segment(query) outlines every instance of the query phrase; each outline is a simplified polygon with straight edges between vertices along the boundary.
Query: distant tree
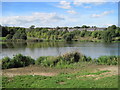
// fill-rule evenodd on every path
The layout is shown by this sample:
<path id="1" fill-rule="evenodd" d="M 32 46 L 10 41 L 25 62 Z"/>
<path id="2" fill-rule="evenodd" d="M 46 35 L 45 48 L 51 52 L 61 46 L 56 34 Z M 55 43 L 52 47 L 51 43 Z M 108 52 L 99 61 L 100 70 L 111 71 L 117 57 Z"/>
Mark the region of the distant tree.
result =
<path id="1" fill-rule="evenodd" d="M 64 27 L 65 30 L 69 29 L 67 28 L 69 27 Z"/>
<path id="2" fill-rule="evenodd" d="M 24 33 L 23 32 L 20 36 L 20 39 L 26 40 L 27 39 L 27 35 Z"/>
<path id="3" fill-rule="evenodd" d="M 98 33 L 99 32 L 95 31 L 93 32 L 92 33 L 92 37 L 95 38 L 96 38 Z"/>
<path id="4" fill-rule="evenodd" d="M 81 27 L 77 26 L 73 28 L 77 28 L 77 29 Z"/>
<path id="5" fill-rule="evenodd" d="M 90 26 L 83 25 L 82 28 L 90 28 Z"/>
<path id="6" fill-rule="evenodd" d="M 85 34 L 85 36 L 91 36 L 92 32 L 88 31 L 86 31 Z"/>
<path id="7" fill-rule="evenodd" d="M 2 37 L 6 37 L 7 35 L 8 33 L 9 35 L 9 32 L 7 28 L 8 27 L 2 27 Z"/>
<path id="8" fill-rule="evenodd" d="M 84 37 L 85 35 L 85 31 L 82 31 L 80 34 L 81 37 Z"/>
<path id="9" fill-rule="evenodd" d="M 35 27 L 35 25 L 31 25 L 30 28 L 30 29 L 34 29 Z"/>
<path id="10" fill-rule="evenodd" d="M 109 26 L 108 29 L 109 30 L 113 30 L 117 29 L 116 25 L 111 25 L 113 26 Z"/>
<path id="11" fill-rule="evenodd" d="M 56 28 L 57 30 L 61 28 L 59 27 L 58 25 Z"/>
<path id="12" fill-rule="evenodd" d="M 74 39 L 74 34 L 72 33 L 68 33 L 64 35 L 63 38 L 67 41 L 72 41 L 73 37 Z"/>
<path id="13" fill-rule="evenodd" d="M 112 36 L 110 32 L 109 31 L 105 31 L 103 35 L 103 41 L 106 42 L 111 42 L 112 40 Z"/>
<path id="14" fill-rule="evenodd" d="M 13 36 L 10 34 L 9 33 L 6 37 L 6 39 L 12 39 Z"/>

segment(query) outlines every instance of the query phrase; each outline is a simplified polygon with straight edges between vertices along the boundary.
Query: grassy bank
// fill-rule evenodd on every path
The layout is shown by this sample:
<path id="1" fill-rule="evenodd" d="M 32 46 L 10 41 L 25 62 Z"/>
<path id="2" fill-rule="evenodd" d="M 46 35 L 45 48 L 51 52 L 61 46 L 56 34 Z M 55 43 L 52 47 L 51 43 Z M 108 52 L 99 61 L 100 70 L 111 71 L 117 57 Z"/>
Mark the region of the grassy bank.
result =
<path id="1" fill-rule="evenodd" d="M 118 71 L 117 66 L 99 65 L 93 64 L 88 62 L 84 63 L 86 62 L 82 63 L 76 63 L 72 65 L 74 66 L 67 68 L 63 68 L 49 67 L 39 66 L 33 65 L 35 66 L 30 66 L 22 68 L 18 68 L 8 69 L 3 70 L 2 87 L 5 88 L 118 88 Z"/>
<path id="2" fill-rule="evenodd" d="M 118 61 L 118 57 L 116 56 L 102 56 L 97 59 L 94 59 L 94 60 L 89 57 L 87 57 L 84 55 L 78 52 L 69 52 L 71 53 L 66 53 L 62 55 L 56 57 L 50 56 L 46 56 L 40 57 L 36 60 L 35 60 L 30 57 L 19 54 L 15 56 L 12 58 L 7 57 L 3 58 L 1 62 L 2 66 L 2 76 L 3 74 L 2 81 L 2 87 L 5 88 L 118 88 L 118 65 L 117 67 Z"/>

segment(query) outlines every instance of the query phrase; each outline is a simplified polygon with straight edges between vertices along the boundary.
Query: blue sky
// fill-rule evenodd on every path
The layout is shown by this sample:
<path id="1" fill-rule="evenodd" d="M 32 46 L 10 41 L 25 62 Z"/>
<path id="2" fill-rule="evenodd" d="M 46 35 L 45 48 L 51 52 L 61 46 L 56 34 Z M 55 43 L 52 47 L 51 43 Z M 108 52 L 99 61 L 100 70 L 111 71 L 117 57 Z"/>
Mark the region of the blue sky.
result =
<path id="1" fill-rule="evenodd" d="M 102 27 L 105 27 L 113 24 L 117 25 L 118 21 L 118 3 L 116 2 L 98 2 L 100 3 L 94 2 L 89 3 L 87 2 L 82 3 L 80 2 L 78 3 L 65 1 L 61 1 L 59 2 L 3 2 L 2 5 L 2 25 L 13 26 L 17 26 L 28 27 L 32 25 L 34 25 L 38 27 L 47 27 L 66 26 L 81 26 L 85 24 L 86 25 Z"/>

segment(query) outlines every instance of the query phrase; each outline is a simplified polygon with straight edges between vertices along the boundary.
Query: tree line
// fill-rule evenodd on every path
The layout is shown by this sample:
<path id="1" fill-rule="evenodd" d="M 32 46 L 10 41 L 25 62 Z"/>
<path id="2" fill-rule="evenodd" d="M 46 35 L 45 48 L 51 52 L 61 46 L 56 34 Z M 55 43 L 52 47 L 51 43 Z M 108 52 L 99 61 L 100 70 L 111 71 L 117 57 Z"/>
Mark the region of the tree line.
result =
<path id="1" fill-rule="evenodd" d="M 118 27 L 115 25 L 110 26 L 106 28 L 107 29 L 102 31 L 98 30 L 92 31 L 82 30 L 82 31 L 75 29 L 77 30 L 71 31 L 66 30 L 68 29 L 64 30 L 58 30 L 59 27 L 57 27 L 57 28 L 53 30 L 49 30 L 48 28 L 44 28 L 38 27 L 36 29 L 34 25 L 32 25 L 32 26 L 28 28 L 18 27 L 12 27 L 2 26 L 0 25 L 1 30 L 0 35 L 2 37 L 6 37 L 6 40 L 18 40 L 18 39 L 22 40 L 37 39 L 44 41 L 46 40 L 47 41 L 52 41 L 50 40 L 57 41 L 61 41 L 59 40 L 65 41 L 69 41 L 78 40 L 78 41 L 82 38 L 90 37 L 91 39 L 95 39 L 100 40 L 106 42 L 111 42 L 115 40 L 118 41 L 120 40 L 120 27 Z M 84 25 L 85 26 L 81 26 L 85 28 L 89 28 L 89 27 Z"/>

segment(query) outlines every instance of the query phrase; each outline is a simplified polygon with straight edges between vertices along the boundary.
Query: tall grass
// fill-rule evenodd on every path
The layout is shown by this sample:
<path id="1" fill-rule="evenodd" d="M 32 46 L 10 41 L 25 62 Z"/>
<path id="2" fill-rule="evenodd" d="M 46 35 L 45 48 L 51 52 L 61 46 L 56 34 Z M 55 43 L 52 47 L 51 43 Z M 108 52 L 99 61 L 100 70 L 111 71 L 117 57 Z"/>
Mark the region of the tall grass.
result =
<path id="1" fill-rule="evenodd" d="M 84 55 L 78 52 L 70 52 L 66 53 L 62 55 L 54 57 L 55 56 L 42 56 L 40 57 L 36 60 L 35 60 L 28 56 L 24 56 L 20 54 L 17 55 L 12 58 L 12 59 L 8 57 L 3 58 L 2 61 L 2 69 L 14 68 L 23 67 L 33 64 L 31 65 L 38 65 L 48 67 L 68 67 L 66 66 L 71 65 L 75 63 L 86 62 L 91 62 L 95 63 L 99 65 L 117 65 L 118 63 L 118 61 L 120 57 L 116 56 L 102 56 L 97 59 L 92 59 L 91 57 L 87 57 Z"/>

